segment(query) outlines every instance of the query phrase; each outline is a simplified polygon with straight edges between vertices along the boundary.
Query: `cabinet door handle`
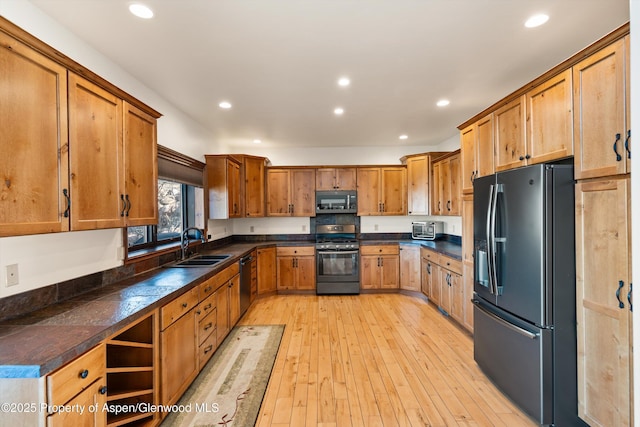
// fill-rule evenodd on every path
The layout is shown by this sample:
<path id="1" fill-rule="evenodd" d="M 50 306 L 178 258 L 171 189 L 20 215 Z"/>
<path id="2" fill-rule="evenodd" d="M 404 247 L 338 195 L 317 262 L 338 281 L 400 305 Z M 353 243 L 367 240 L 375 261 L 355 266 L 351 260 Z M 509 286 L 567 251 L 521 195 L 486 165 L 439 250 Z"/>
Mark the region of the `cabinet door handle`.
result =
<path id="1" fill-rule="evenodd" d="M 447 202 L 447 210 L 450 211 L 451 211 L 451 202 L 449 199 Z"/>
<path id="2" fill-rule="evenodd" d="M 185 308 L 189 305 L 187 304 L 189 303 L 185 302 L 183 304 L 182 302 L 182 307 Z"/>
<path id="3" fill-rule="evenodd" d="M 205 325 L 204 329 L 205 331 L 209 329 L 213 326 L 212 322 L 210 322 L 206 325 Z"/>
<path id="4" fill-rule="evenodd" d="M 622 160 L 622 156 L 617 152 L 617 144 L 620 140 L 621 138 L 621 134 L 619 133 L 616 134 L 616 139 L 613 144 L 613 150 L 616 156 L 616 161 L 620 161 Z"/>
<path id="5" fill-rule="evenodd" d="M 206 347 L 204 351 L 204 354 L 206 354 L 212 350 L 213 346 L 211 345 L 210 345 Z"/>
<path id="6" fill-rule="evenodd" d="M 631 159 L 631 153 L 629 147 L 629 141 L 631 137 L 631 130 L 628 130 L 627 133 L 627 137 L 625 140 L 625 150 L 627 151 L 627 155 L 628 159 Z"/>
<path id="7" fill-rule="evenodd" d="M 624 308 L 624 303 L 621 301 L 620 296 L 620 292 L 623 286 L 624 286 L 624 283 L 621 279 L 618 284 L 618 287 L 616 291 L 616 297 L 618 301 L 620 310 L 621 309 Z"/>
<path id="8" fill-rule="evenodd" d="M 69 217 L 71 200 L 70 199 L 69 193 L 67 189 L 63 189 L 63 194 L 65 198 L 66 202 L 66 208 L 63 214 L 64 217 L 67 218 Z"/>
<path id="9" fill-rule="evenodd" d="M 526 154 L 525 156 L 525 160 L 526 158 L 527 160 L 531 158 L 531 155 L 530 154 Z"/>
<path id="10" fill-rule="evenodd" d="M 430 275 L 431 273 L 431 264 L 427 264 L 427 274 Z"/>
<path id="11" fill-rule="evenodd" d="M 627 300 L 629 304 L 629 310 L 632 311 L 633 311 L 632 302 L 632 283 L 630 283 L 629 286 L 629 291 L 627 295 Z"/>
<path id="12" fill-rule="evenodd" d="M 124 217 L 124 215 L 126 208 L 127 205 L 125 201 L 123 193 L 122 195 L 121 193 L 120 198 L 121 200 L 123 205 L 120 214 L 121 217 Z"/>
<path id="13" fill-rule="evenodd" d="M 129 212 L 131 208 L 131 202 L 127 193 L 125 196 L 125 201 L 127 206 L 125 214 L 126 218 L 127 217 L 129 216 Z"/>

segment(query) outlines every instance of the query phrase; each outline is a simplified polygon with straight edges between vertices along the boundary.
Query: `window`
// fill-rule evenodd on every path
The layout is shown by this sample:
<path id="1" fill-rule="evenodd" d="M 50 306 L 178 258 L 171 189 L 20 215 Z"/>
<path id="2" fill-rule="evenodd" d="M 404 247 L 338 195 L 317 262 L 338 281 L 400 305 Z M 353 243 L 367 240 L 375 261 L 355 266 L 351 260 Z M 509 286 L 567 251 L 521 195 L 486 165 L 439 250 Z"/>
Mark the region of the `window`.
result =
<path id="1" fill-rule="evenodd" d="M 188 227 L 205 228 L 204 204 L 204 191 L 202 187 L 202 172 L 204 164 L 163 147 L 158 146 L 158 224 L 154 225 L 127 227 L 127 238 L 128 256 L 148 253 L 175 245 L 180 239 L 182 231 Z"/>

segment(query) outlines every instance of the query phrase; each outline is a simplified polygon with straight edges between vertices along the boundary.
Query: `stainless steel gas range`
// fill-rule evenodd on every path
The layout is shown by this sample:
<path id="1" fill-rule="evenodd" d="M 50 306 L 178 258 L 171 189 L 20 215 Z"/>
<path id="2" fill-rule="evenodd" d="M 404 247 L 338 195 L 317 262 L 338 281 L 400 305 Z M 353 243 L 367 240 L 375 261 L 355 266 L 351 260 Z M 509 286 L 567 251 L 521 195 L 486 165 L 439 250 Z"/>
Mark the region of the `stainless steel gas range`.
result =
<path id="1" fill-rule="evenodd" d="M 318 295 L 327 294 L 360 294 L 359 259 L 359 244 L 356 238 L 356 226 L 352 224 L 345 225 L 335 224 L 316 225 L 316 291 Z"/>

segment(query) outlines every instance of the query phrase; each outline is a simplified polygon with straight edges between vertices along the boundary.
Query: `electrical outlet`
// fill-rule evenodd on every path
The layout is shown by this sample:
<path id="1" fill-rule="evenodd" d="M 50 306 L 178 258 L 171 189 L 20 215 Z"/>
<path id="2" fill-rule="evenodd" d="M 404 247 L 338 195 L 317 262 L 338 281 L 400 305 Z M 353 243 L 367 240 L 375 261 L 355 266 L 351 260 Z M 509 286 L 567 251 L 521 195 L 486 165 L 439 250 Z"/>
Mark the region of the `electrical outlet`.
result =
<path id="1" fill-rule="evenodd" d="M 305 232 L 306 232 L 307 227 L 305 226 L 307 225 L 302 225 L 302 231 Z"/>
<path id="2" fill-rule="evenodd" d="M 18 285 L 19 283 L 19 275 L 18 264 L 12 264 L 6 266 L 6 281 L 7 287 L 12 286 Z"/>
<path id="3" fill-rule="evenodd" d="M 254 232 L 255 229 L 254 226 L 250 226 L 250 232 Z"/>
<path id="4" fill-rule="evenodd" d="M 378 224 L 374 224 L 374 231 L 378 231 L 379 230 L 379 226 Z"/>

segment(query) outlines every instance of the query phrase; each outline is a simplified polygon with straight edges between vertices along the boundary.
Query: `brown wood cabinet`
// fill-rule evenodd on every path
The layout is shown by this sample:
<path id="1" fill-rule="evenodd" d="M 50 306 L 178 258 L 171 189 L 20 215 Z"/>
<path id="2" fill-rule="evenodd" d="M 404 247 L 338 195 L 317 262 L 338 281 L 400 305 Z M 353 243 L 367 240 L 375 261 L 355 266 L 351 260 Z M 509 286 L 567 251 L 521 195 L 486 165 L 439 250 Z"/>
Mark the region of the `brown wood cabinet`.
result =
<path id="1" fill-rule="evenodd" d="M 309 168 L 267 168 L 267 216 L 293 216 L 310 217 L 315 216 L 315 169 Z"/>
<path id="2" fill-rule="evenodd" d="M 439 283 L 438 271 L 439 253 L 424 247 L 420 249 L 421 255 L 422 273 L 421 277 L 422 283 L 422 291 L 425 296 L 436 305 L 440 305 L 440 295 L 441 291 Z"/>
<path id="3" fill-rule="evenodd" d="M 399 243 L 400 265 L 400 289 L 406 290 L 417 291 L 421 291 L 421 265 L 420 246 L 410 243 Z"/>
<path id="4" fill-rule="evenodd" d="M 4 236 L 119 227 L 157 223 L 157 196 L 156 120 L 159 114 L 112 85 L 5 20 L 0 20 L 0 61 L 3 65 L 0 82 L 4 89 L 0 95 L 0 114 L 3 118 L 0 134 L 4 146 L 0 166 L 5 180 L 0 188 L 0 236 Z"/>
<path id="5" fill-rule="evenodd" d="M 241 170 L 241 194 L 244 199 L 244 210 L 243 212 L 245 217 L 265 217 L 265 167 L 267 162 L 267 158 L 244 155 Z"/>
<path id="6" fill-rule="evenodd" d="M 526 97 L 526 143 L 523 164 L 527 165 L 541 163 L 572 156 L 574 152 L 573 147 L 572 75 L 571 70 L 567 69 L 527 92 Z"/>
<path id="7" fill-rule="evenodd" d="M 462 202 L 462 268 L 464 297 L 463 304 L 465 313 L 464 316 L 463 326 L 473 333 L 473 305 L 470 300 L 473 296 L 474 289 L 474 244 L 473 229 L 474 225 L 473 210 L 473 194 L 463 195 Z"/>
<path id="8" fill-rule="evenodd" d="M 240 165 L 239 161 L 234 157 L 223 155 L 206 155 L 206 179 L 208 192 L 209 214 L 209 219 L 218 219 L 239 218 L 243 216 L 242 213 L 240 183 L 241 178 Z"/>
<path id="9" fill-rule="evenodd" d="M 622 176 L 617 178 L 579 182 L 576 187 L 576 268 L 577 302 L 578 377 L 578 411 L 581 418 L 591 425 L 632 425 L 632 401 L 628 398 L 632 393 L 632 360 L 631 269 L 629 176 Z"/>
<path id="10" fill-rule="evenodd" d="M 170 405 L 176 402 L 197 375 L 199 367 L 198 352 L 198 335 L 196 316 L 196 307 L 198 303 L 198 288 L 193 288 L 160 309 L 161 375 L 161 400 L 162 404 Z"/>
<path id="11" fill-rule="evenodd" d="M 431 209 L 432 215 L 445 215 L 460 216 L 461 186 L 461 174 L 460 151 L 458 150 L 442 159 L 436 161 L 433 165 L 433 186 L 434 190 L 433 204 Z"/>
<path id="12" fill-rule="evenodd" d="M 316 171 L 316 190 L 322 191 L 345 190 L 357 190 L 356 181 L 356 167 L 349 167 L 347 168 L 318 168 Z"/>
<path id="13" fill-rule="evenodd" d="M 575 178 L 579 179 L 608 176 L 630 172 L 630 107 L 629 77 L 629 36 L 626 36 L 583 60 L 573 67 L 574 92 L 573 96 L 574 110 Z"/>
<path id="14" fill-rule="evenodd" d="M 117 333 L 106 341 L 106 380 L 107 402 L 114 405 L 132 402 L 141 402 L 151 405 L 158 404 L 160 391 L 159 378 L 159 341 L 158 311 L 154 309 L 152 313 L 136 321 Z M 107 425 L 150 425 L 156 423 L 160 418 L 160 412 L 135 412 L 119 413 L 107 412 L 106 417 Z"/>
<path id="15" fill-rule="evenodd" d="M 69 72 L 69 154 L 71 207 L 70 214 L 72 230 L 83 230 L 153 224 L 157 223 L 157 165 L 156 122 L 155 118 L 82 77 Z"/>
<path id="16" fill-rule="evenodd" d="M 445 152 L 432 152 L 428 153 L 412 155 L 401 158 L 402 163 L 406 165 L 407 169 L 407 211 L 409 215 L 429 215 L 432 196 L 431 186 L 432 182 L 431 178 L 432 174 L 431 166 L 434 159 L 446 154 Z"/>
<path id="17" fill-rule="evenodd" d="M 360 269 L 361 285 L 361 289 L 399 289 L 400 267 L 399 247 L 396 243 L 391 245 L 371 245 L 361 246 L 360 250 L 361 254 L 361 265 Z"/>
<path id="18" fill-rule="evenodd" d="M 16 235 L 69 231 L 68 206 L 69 188 L 68 173 L 67 81 L 66 69 L 4 33 L 0 31 L 0 61 L 2 68 L 0 75 L 0 114 L 3 123 L 0 127 L 0 140 L 2 144 L 2 154 L 0 158 L 0 168 L 3 174 L 3 181 L 0 187 L 0 237 Z"/>
<path id="19" fill-rule="evenodd" d="M 406 215 L 407 210 L 406 171 L 406 167 L 402 166 L 398 167 L 391 166 L 389 167 L 367 167 L 357 168 L 357 179 L 358 213 L 359 216 L 379 215 Z"/>
<path id="20" fill-rule="evenodd" d="M 315 290 L 316 269 L 315 258 L 315 246 L 296 246 L 294 247 L 278 247 L 276 251 L 277 255 L 277 290 Z"/>
<path id="21" fill-rule="evenodd" d="M 257 264 L 258 286 L 258 295 L 261 295 L 275 292 L 277 288 L 276 285 L 277 284 L 276 251 L 276 247 L 270 247 L 268 248 L 259 248 L 257 251 Z"/>
<path id="22" fill-rule="evenodd" d="M 525 159 L 526 121 L 526 103 L 525 96 L 523 95 L 494 111 L 494 139 L 496 157 L 495 158 L 495 170 L 500 171 L 509 169 L 523 165 Z"/>
<path id="23" fill-rule="evenodd" d="M 493 123 L 493 114 L 488 114 L 487 116 L 461 130 L 461 190 L 463 194 L 473 192 L 473 183 L 474 179 L 485 176 L 490 175 L 494 173 L 494 162 L 495 154 L 494 150 Z"/>

